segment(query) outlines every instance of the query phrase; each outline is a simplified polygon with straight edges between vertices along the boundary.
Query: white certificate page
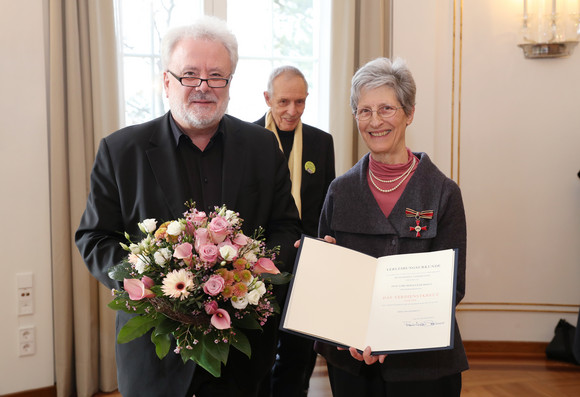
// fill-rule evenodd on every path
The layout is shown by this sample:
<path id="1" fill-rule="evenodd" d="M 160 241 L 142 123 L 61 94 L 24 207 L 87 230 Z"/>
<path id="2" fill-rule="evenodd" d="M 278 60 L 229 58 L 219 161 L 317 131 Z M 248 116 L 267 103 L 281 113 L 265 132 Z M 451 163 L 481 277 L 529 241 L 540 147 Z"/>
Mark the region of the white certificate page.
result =
<path id="1" fill-rule="evenodd" d="M 399 255 L 378 258 L 373 291 L 372 306 L 368 326 L 367 342 L 370 347 L 376 346 L 388 351 L 425 349 L 451 347 L 454 323 L 455 259 L 454 249 L 427 253 Z"/>
<path id="2" fill-rule="evenodd" d="M 375 353 L 426 350 L 451 348 L 453 339 L 456 260 L 455 249 L 423 253 L 386 256 L 378 259 L 352 250 L 303 235 L 281 325 L 281 329 L 341 346 L 352 346 L 362 351 L 369 345 Z"/>

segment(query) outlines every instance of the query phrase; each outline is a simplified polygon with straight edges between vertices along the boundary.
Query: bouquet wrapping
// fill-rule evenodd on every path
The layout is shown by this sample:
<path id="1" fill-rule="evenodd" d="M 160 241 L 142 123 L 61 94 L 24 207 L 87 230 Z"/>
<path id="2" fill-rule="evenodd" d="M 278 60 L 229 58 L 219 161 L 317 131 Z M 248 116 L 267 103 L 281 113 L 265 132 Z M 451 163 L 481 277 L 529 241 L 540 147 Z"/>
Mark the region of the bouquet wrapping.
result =
<path id="1" fill-rule="evenodd" d="M 183 361 L 192 360 L 218 378 L 221 373 L 221 363 L 226 364 L 231 346 L 251 357 L 251 346 L 242 329 L 260 329 L 272 316 L 280 311 L 272 290 L 273 284 L 286 284 L 292 275 L 280 272 L 274 263 L 280 247 L 267 249 L 263 237 L 264 230 L 260 228 L 250 237 L 243 233 L 241 227 L 243 221 L 237 213 L 223 206 L 208 214 L 195 208 L 195 204 L 190 202 L 183 218 L 165 222 L 158 226 L 156 219 L 145 219 L 137 225 L 145 237 L 134 243 L 126 232 L 127 243 L 120 244 L 129 253 L 121 263 L 110 269 L 109 277 L 123 283 L 123 289 L 113 291 L 114 298 L 108 307 L 140 315 L 131 318 L 119 332 L 116 342 L 125 343 L 142 336 L 152 329 L 151 340 L 155 345 L 156 353 L 160 359 L 166 356 L 175 340 L 174 353 L 180 354 Z"/>

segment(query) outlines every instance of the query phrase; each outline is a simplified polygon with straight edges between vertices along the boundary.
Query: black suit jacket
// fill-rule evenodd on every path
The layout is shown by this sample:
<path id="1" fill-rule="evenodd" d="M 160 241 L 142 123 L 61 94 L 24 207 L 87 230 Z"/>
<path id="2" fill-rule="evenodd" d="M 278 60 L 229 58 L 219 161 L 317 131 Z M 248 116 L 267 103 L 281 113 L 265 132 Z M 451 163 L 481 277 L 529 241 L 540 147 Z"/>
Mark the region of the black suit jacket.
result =
<path id="1" fill-rule="evenodd" d="M 318 227 L 320 214 L 329 185 L 335 177 L 335 163 L 333 142 L 332 135 L 312 126 L 303 123 L 302 126 L 303 133 L 302 172 L 300 193 L 302 208 L 302 221 L 304 233 L 314 237 L 318 237 Z M 305 164 L 309 161 L 315 164 L 315 172 L 311 173 L 306 170 Z M 260 119 L 254 123 L 265 127 L 265 115 Z"/>
<path id="2" fill-rule="evenodd" d="M 86 208 L 75 236 L 76 244 L 90 271 L 100 282 L 110 288 L 119 288 L 118 283 L 108 278 L 107 270 L 127 254 L 119 246 L 125 230 L 132 236 L 140 236 L 137 223 L 147 218 L 155 218 L 160 222 L 182 217 L 187 199 L 180 172 L 180 163 L 167 114 L 144 124 L 126 127 L 101 140 L 91 176 L 91 187 Z M 300 236 L 300 226 L 297 210 L 291 195 L 291 183 L 286 161 L 274 136 L 265 129 L 227 115 L 223 119 L 224 140 L 222 201 L 230 209 L 237 211 L 244 220 L 243 231 L 249 235 L 260 226 L 265 227 L 267 246 L 281 245 L 281 252 L 279 258 L 285 262 L 285 270 L 291 270 L 294 260 L 295 250 L 292 245 Z M 185 396 L 192 379 L 195 367 L 194 362 L 182 363 L 180 356 L 171 352 L 161 361 L 155 356 L 154 347 L 149 334 L 130 342 L 116 346 L 119 388 L 123 396 Z M 275 349 L 274 336 L 277 323 L 267 327 L 263 335 L 257 332 L 249 336 L 252 343 L 252 363 L 247 363 L 233 348 L 228 364 L 240 365 L 240 376 L 251 386 L 267 373 L 271 366 Z M 117 331 L 131 318 L 129 314 L 117 312 Z"/>

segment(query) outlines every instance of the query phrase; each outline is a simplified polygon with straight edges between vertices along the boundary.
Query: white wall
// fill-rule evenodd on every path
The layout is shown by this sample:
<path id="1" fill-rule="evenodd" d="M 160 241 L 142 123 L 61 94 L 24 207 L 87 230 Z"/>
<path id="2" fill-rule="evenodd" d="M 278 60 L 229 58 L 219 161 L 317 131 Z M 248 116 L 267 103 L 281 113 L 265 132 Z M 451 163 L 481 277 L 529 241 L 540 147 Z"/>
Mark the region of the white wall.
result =
<path id="1" fill-rule="evenodd" d="M 580 47 L 569 58 L 527 60 L 518 46 L 522 1 L 471 0 L 457 3 L 454 20 L 452 0 L 436 3 L 430 0 L 394 0 L 394 54 L 407 59 L 417 81 L 418 93 L 415 120 L 408 132 L 408 144 L 412 149 L 426 151 L 443 171 L 457 180 L 458 170 L 468 219 L 467 295 L 458 315 L 464 340 L 550 341 L 558 319 L 562 317 L 575 324 L 577 315 L 559 312 L 579 310 L 565 305 L 580 305 L 580 181 L 577 176 L 580 165 Z M 456 56 L 453 64 L 453 43 Z"/>
<path id="2" fill-rule="evenodd" d="M 49 212 L 49 181 L 48 166 L 46 66 L 45 38 L 46 16 L 45 2 L 38 0 L 0 0 L 0 85 L 2 92 L 0 99 L 0 178 L 2 189 L 0 212 L 2 223 L 0 230 L 0 241 L 2 286 L 0 290 L 1 314 L 0 395 L 54 385 L 52 299 Z M 33 296 L 34 314 L 18 316 L 16 279 L 18 273 L 33 273 Z M 18 329 L 34 325 L 36 333 L 35 355 L 19 357 Z"/>

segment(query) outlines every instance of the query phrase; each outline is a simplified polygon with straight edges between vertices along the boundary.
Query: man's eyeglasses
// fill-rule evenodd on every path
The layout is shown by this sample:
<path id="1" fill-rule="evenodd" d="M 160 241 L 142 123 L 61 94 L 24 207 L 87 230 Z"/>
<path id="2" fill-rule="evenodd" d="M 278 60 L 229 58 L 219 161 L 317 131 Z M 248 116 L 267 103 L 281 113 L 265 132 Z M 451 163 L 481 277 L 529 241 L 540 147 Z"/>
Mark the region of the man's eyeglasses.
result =
<path id="1" fill-rule="evenodd" d="M 188 76 L 180 77 L 176 75 L 172 72 L 168 70 L 168 71 L 175 79 L 179 81 L 181 85 L 188 87 L 198 87 L 205 81 L 209 87 L 214 88 L 222 88 L 227 86 L 231 78 L 211 78 L 205 79 L 197 77 L 190 77 Z"/>
<path id="2" fill-rule="evenodd" d="M 387 119 L 395 115 L 398 109 L 402 109 L 402 106 L 396 107 L 387 105 L 379 107 L 377 110 L 366 108 L 357 109 L 355 115 L 356 119 L 360 121 L 367 121 L 371 119 L 373 113 L 376 112 L 381 119 Z"/>

